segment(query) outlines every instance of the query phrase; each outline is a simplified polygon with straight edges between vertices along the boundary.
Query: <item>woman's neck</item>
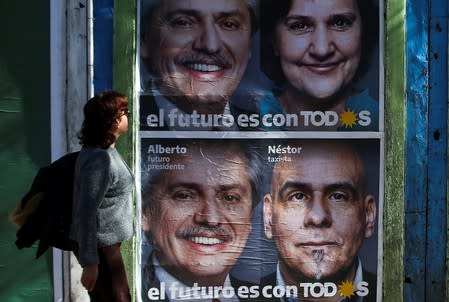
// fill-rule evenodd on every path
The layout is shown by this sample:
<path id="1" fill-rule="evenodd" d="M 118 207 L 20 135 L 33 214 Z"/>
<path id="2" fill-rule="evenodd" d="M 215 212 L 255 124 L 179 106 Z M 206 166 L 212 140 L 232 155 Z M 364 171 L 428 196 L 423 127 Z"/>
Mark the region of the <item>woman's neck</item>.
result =
<path id="1" fill-rule="evenodd" d="M 338 122 L 338 118 L 344 111 L 350 95 L 355 92 L 353 89 L 348 89 L 338 94 L 332 96 L 326 99 L 318 99 L 300 92 L 291 86 L 287 86 L 278 97 L 284 114 L 296 114 L 300 122 L 297 126 L 288 128 L 289 130 L 300 131 L 337 131 L 340 124 Z M 313 124 L 308 118 L 310 112 L 319 111 L 325 113 L 327 111 L 334 112 L 331 113 L 334 117 L 335 122 L 328 124 Z"/>
<path id="2" fill-rule="evenodd" d="M 280 102 L 283 109 L 284 113 L 295 113 L 300 115 L 301 111 L 334 111 L 338 113 L 343 112 L 348 101 L 349 97 L 354 91 L 350 88 L 348 88 L 343 91 L 324 99 L 314 98 L 314 97 L 300 92 L 295 88 L 290 85 L 289 84 L 279 96 Z"/>
<path id="3" fill-rule="evenodd" d="M 115 139 L 114 141 L 110 146 L 111 148 L 115 148 L 117 140 L 119 139 L 120 135 L 121 134 L 117 131 L 114 135 L 115 135 Z"/>

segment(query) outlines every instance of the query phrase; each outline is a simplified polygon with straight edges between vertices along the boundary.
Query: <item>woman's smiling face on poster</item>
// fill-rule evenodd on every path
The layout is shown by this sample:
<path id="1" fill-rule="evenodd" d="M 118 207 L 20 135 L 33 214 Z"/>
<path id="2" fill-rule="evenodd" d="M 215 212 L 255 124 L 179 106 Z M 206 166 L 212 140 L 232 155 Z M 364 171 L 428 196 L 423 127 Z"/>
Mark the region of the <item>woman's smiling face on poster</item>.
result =
<path id="1" fill-rule="evenodd" d="M 361 55 L 362 21 L 356 0 L 294 0 L 287 15 L 277 23 L 274 33 L 273 44 L 275 53 L 280 59 L 281 67 L 288 84 L 300 93 L 305 94 L 317 99 L 327 99 L 339 93 L 353 80 L 359 66 Z"/>

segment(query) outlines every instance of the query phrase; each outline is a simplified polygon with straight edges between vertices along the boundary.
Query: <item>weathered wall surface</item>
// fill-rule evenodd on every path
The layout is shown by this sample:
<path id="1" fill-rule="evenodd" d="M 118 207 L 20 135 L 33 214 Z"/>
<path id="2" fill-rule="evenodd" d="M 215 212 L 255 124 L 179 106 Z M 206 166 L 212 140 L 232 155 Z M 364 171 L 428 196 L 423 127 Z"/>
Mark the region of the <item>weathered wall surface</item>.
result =
<path id="1" fill-rule="evenodd" d="M 27 189 L 39 166 L 50 163 L 50 128 L 49 63 L 49 2 L 43 1 L 0 1 L 0 8 L 0 140 L 0 255 L 0 301 L 19 302 L 25 301 L 42 302 L 52 301 L 53 293 L 51 282 L 51 259 L 49 254 L 37 260 L 34 259 L 35 249 L 17 250 L 14 244 L 16 228 L 8 220 L 8 216 L 21 196 Z"/>

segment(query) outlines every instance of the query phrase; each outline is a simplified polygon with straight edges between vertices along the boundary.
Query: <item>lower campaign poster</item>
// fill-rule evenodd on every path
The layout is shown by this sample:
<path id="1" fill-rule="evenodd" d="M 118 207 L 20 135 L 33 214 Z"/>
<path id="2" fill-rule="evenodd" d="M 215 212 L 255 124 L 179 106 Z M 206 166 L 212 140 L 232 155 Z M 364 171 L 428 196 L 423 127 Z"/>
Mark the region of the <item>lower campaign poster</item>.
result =
<path id="1" fill-rule="evenodd" d="M 350 139 L 322 138 L 307 139 L 303 138 L 244 138 L 235 134 L 235 138 L 220 139 L 164 138 L 141 138 L 141 238 L 139 242 L 141 257 L 138 268 L 141 272 L 140 291 L 142 301 L 298 301 L 336 297 L 336 301 L 346 298 L 356 299 L 351 301 L 375 301 L 378 294 L 379 256 L 379 215 L 382 203 L 380 176 L 381 152 L 381 138 Z"/>

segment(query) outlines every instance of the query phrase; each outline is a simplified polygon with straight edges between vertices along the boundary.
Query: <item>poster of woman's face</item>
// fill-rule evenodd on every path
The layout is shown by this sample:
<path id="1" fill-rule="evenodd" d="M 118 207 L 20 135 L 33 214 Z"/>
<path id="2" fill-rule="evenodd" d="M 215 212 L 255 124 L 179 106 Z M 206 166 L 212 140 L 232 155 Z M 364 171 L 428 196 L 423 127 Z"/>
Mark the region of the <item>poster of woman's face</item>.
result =
<path id="1" fill-rule="evenodd" d="M 310 126 L 328 126 L 327 130 L 378 130 L 379 99 L 378 95 L 379 87 L 377 56 L 378 52 L 374 51 L 379 39 L 379 6 L 372 1 L 344 0 L 326 1 L 292 0 L 290 1 L 263 1 L 261 12 L 262 16 L 261 33 L 261 63 L 263 71 L 277 85 L 270 98 L 264 98 L 259 107 L 263 114 L 270 113 L 277 107 L 279 111 L 285 114 L 295 114 L 306 117 L 305 111 L 334 111 L 337 123 L 310 120 L 289 127 L 298 129 Z M 363 83 L 368 80 L 369 84 Z M 363 77 L 368 75 L 368 79 Z"/>

